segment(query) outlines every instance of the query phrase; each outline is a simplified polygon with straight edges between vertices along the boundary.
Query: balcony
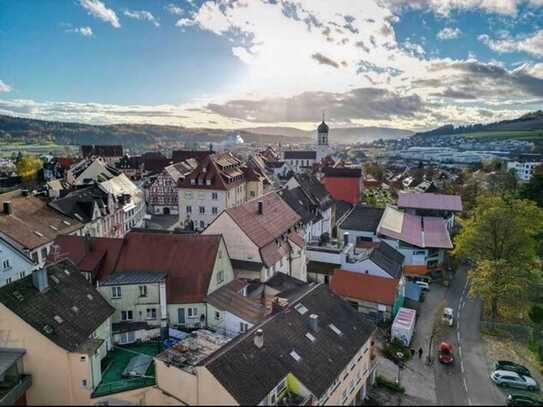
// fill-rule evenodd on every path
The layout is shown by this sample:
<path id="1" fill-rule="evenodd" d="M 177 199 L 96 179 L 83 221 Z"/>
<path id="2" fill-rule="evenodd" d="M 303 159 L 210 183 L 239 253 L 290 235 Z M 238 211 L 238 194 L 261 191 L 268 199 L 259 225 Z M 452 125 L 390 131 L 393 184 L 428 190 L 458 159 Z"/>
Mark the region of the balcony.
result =
<path id="1" fill-rule="evenodd" d="M 30 375 L 20 375 L 17 377 L 7 378 L 2 382 L 0 384 L 0 406 L 9 405 L 15 405 L 16 403 L 25 393 L 32 385 L 32 379 Z"/>
<path id="2" fill-rule="evenodd" d="M 310 395 L 305 397 L 290 391 L 286 391 L 278 400 L 276 406 L 310 406 L 314 404 L 313 402 L 314 398 Z"/>

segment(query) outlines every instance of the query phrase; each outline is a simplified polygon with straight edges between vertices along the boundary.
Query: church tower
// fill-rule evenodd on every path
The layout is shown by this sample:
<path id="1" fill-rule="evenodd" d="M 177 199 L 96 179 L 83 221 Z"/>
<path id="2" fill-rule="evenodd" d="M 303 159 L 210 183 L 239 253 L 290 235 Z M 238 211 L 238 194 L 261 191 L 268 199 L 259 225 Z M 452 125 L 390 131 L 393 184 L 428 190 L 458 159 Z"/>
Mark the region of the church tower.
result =
<path id="1" fill-rule="evenodd" d="M 328 147 L 328 138 L 329 128 L 324 119 L 324 111 L 323 114 L 322 122 L 318 127 L 317 132 L 318 142 L 318 146 L 324 146 Z"/>

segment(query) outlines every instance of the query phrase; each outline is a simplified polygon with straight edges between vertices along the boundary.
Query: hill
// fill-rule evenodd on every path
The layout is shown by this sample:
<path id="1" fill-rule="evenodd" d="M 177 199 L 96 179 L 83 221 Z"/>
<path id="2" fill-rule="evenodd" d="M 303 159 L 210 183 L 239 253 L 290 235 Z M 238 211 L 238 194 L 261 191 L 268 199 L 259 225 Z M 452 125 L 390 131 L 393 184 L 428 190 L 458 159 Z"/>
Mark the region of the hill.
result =
<path id="1" fill-rule="evenodd" d="M 516 119 L 500 121 L 488 124 L 477 124 L 455 127 L 449 124 L 430 131 L 417 133 L 415 137 L 443 136 L 458 135 L 464 135 L 477 138 L 506 138 L 529 139 L 540 138 L 543 130 L 543 111 L 539 111 L 528 113 Z"/>
<path id="2" fill-rule="evenodd" d="M 45 142 L 53 142 L 60 145 L 102 144 L 120 144 L 141 147 L 174 141 L 210 143 L 221 143 L 233 130 L 198 128 L 191 128 L 167 125 L 127 124 L 101 125 L 39 120 L 4 115 L 0 115 L 0 141 L 7 142 L 19 141 L 40 143 Z M 256 128 L 244 128 L 236 130 L 247 143 L 310 143 L 314 136 L 315 131 L 306 131 L 288 127 L 260 127 Z M 412 132 L 396 129 L 366 127 L 352 128 L 331 129 L 331 143 L 348 143 L 364 141 L 369 141 L 380 138 L 398 138 L 410 136 Z"/>

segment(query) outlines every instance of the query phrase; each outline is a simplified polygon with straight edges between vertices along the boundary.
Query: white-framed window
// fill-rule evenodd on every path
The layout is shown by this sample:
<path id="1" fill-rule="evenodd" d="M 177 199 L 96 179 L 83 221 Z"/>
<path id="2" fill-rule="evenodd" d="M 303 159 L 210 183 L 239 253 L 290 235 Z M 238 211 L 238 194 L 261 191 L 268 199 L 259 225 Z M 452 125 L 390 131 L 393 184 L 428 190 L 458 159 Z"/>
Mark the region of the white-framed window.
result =
<path id="1" fill-rule="evenodd" d="M 194 318 L 198 317 L 198 309 L 195 307 L 189 307 L 187 310 L 187 316 L 190 318 Z"/>
<path id="2" fill-rule="evenodd" d="M 217 215 L 218 213 L 218 208 L 216 207 L 212 207 L 212 213 L 213 215 Z"/>
<path id="3" fill-rule="evenodd" d="M 133 320 L 133 312 L 132 310 L 129 310 L 125 311 L 121 311 L 121 320 L 124 321 L 128 321 Z"/>
<path id="4" fill-rule="evenodd" d="M 25 277 L 26 273 L 25 275 L 25 272 L 20 272 L 19 274 L 19 278 L 21 278 L 21 279 Z"/>
<path id="5" fill-rule="evenodd" d="M 12 278 L 6 278 L 6 284 L 10 284 L 12 282 Z"/>
<path id="6" fill-rule="evenodd" d="M 140 297 L 147 297 L 147 286 L 145 285 L 141 285 L 143 286 L 139 286 Z"/>
<path id="7" fill-rule="evenodd" d="M 255 191 L 250 191 L 250 195 L 251 197 L 255 197 L 256 195 Z"/>
<path id="8" fill-rule="evenodd" d="M 214 192 L 212 194 L 212 200 L 218 200 L 218 193 Z"/>
<path id="9" fill-rule="evenodd" d="M 249 328 L 248 324 L 243 322 L 240 322 L 240 333 L 246 333 Z"/>
<path id="10" fill-rule="evenodd" d="M 224 282 L 224 272 L 222 271 L 218 271 L 217 274 L 217 284 L 220 284 Z"/>
<path id="11" fill-rule="evenodd" d="M 122 294 L 121 287 L 117 286 L 113 286 L 115 287 L 112 287 L 112 298 L 117 299 L 122 297 Z"/>
<path id="12" fill-rule="evenodd" d="M 205 222 L 204 221 L 200 221 L 200 228 L 203 229 L 205 228 Z"/>
<path id="13" fill-rule="evenodd" d="M 81 386 L 82 388 L 86 388 L 88 384 L 88 383 L 87 379 L 82 379 L 81 382 Z"/>
<path id="14" fill-rule="evenodd" d="M 11 267 L 9 259 L 7 259 L 3 261 L 3 269 L 6 270 L 4 269 L 9 269 Z"/>
<path id="15" fill-rule="evenodd" d="M 146 311 L 146 319 L 152 320 L 156 320 L 157 317 L 156 308 L 147 308 Z"/>

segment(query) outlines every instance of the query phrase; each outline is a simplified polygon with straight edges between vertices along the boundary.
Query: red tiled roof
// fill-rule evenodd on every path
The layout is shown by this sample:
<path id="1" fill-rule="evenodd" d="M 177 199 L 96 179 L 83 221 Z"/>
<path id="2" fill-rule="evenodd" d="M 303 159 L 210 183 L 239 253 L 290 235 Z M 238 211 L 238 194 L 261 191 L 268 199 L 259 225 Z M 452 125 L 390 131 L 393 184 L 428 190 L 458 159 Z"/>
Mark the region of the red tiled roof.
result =
<path id="1" fill-rule="evenodd" d="M 398 199 L 398 206 L 403 208 L 427 209 L 432 210 L 463 211 L 461 197 L 456 195 L 449 195 L 429 193 L 405 192 L 400 192 Z"/>
<path id="2" fill-rule="evenodd" d="M 270 192 L 257 199 L 250 200 L 244 204 L 234 208 L 227 209 L 226 211 L 238 225 L 258 247 L 263 247 L 274 240 L 279 238 L 301 221 L 301 217 L 275 192 Z M 263 210 L 263 214 L 258 214 L 258 202 L 262 202 Z"/>
<path id="3" fill-rule="evenodd" d="M 220 190 L 229 190 L 239 185 L 246 180 L 243 172 L 240 167 L 241 162 L 230 153 L 224 153 L 219 155 L 208 156 L 199 163 L 198 167 L 184 178 L 179 180 L 178 186 L 182 188 L 197 189 Z"/>
<path id="4" fill-rule="evenodd" d="M 57 237 L 54 243 L 58 248 L 58 255 L 67 257 L 83 271 L 92 272 L 98 266 L 96 270 L 95 280 L 100 281 L 106 277 L 114 271 L 123 243 L 123 239 L 115 238 L 91 238 L 91 252 L 86 251 L 84 238 L 79 236 L 62 235 Z"/>
<path id="5" fill-rule="evenodd" d="M 131 232 L 126 235 L 119 260 L 116 267 L 116 271 L 123 272 L 163 272 L 167 274 L 167 299 L 169 304 L 194 303 L 202 302 L 206 296 L 221 238 L 219 235 L 187 235 L 159 233 Z"/>
<path id="6" fill-rule="evenodd" d="M 330 287 L 337 295 L 384 305 L 393 305 L 396 297 L 399 280 L 395 279 L 382 277 L 361 273 L 336 269 L 331 279 Z"/>

